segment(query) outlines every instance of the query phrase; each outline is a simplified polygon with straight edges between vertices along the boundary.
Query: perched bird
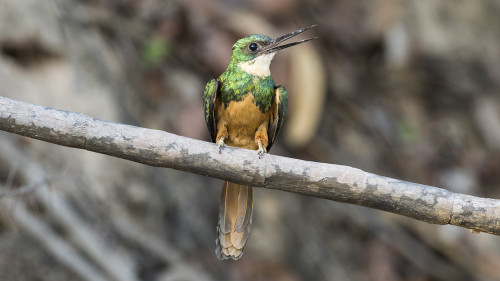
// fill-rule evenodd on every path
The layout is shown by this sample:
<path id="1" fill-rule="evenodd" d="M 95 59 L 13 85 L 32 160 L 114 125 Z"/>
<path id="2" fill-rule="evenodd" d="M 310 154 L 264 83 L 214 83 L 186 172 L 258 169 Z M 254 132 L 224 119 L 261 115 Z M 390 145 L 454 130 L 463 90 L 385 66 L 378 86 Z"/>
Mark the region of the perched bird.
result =
<path id="1" fill-rule="evenodd" d="M 232 46 L 232 56 L 228 67 L 225 72 L 216 79 L 212 79 L 207 83 L 203 96 L 205 119 L 212 141 L 218 145 L 220 154 L 224 145 L 256 150 L 260 156 L 270 150 L 283 123 L 287 107 L 288 96 L 284 86 L 276 86 L 270 72 L 270 64 L 277 51 L 312 40 L 311 38 L 283 45 L 278 44 L 315 26 L 313 25 L 274 39 L 264 35 L 250 35 L 239 40 Z M 237 261 L 242 255 L 244 246 L 249 236 L 252 224 L 253 208 L 253 196 L 252 187 L 224 181 L 222 189 L 216 243 L 216 254 L 219 260 L 231 258 Z"/>

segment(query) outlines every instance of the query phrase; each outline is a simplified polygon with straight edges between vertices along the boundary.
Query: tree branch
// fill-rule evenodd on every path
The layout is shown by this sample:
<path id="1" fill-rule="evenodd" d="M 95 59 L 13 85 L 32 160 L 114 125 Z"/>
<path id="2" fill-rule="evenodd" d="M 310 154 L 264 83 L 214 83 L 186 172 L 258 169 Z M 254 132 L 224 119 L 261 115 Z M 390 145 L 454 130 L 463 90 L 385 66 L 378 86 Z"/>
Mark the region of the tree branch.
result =
<path id="1" fill-rule="evenodd" d="M 179 136 L 162 131 L 148 129 L 101 120 L 81 114 L 44 107 L 0 97 L 0 130 L 61 145 L 88 150 L 153 166 L 171 168 L 253 186 L 269 188 L 379 209 L 434 224 L 450 224 L 500 236 L 500 200 L 482 198 L 451 192 L 444 189 L 408 182 L 372 174 L 352 167 L 299 160 L 267 154 L 260 160 L 256 151 L 227 147 L 219 154 L 215 144 Z"/>

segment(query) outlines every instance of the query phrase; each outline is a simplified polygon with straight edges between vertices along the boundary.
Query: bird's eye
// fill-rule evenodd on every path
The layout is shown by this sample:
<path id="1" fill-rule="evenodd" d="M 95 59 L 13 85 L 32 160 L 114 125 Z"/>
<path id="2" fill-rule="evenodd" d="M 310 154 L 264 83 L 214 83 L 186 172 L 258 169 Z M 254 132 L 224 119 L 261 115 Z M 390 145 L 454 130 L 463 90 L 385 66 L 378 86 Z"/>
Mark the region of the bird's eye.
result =
<path id="1" fill-rule="evenodd" d="M 250 51 L 254 52 L 255 51 L 258 49 L 258 45 L 255 43 L 251 43 L 248 47 Z"/>

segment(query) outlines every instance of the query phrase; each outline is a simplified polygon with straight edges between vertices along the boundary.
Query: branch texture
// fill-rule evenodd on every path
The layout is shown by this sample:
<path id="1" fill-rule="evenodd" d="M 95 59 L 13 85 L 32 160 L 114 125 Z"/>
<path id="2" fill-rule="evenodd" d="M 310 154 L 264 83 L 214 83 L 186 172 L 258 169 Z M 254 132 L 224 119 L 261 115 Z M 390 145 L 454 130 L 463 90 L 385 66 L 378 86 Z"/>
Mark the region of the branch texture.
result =
<path id="1" fill-rule="evenodd" d="M 0 97 L 0 130 L 65 146 L 83 149 L 153 166 L 171 168 L 253 186 L 269 188 L 379 209 L 434 224 L 450 224 L 471 229 L 477 231 L 500 235 L 500 200 L 483 198 L 451 192 L 440 188 L 413 183 L 372 174 L 352 167 L 299 160 L 267 154 L 260 160 L 256 151 L 227 147 L 219 154 L 215 144 L 179 136 L 162 131 L 148 129 L 101 120 L 81 114 L 44 107 Z"/>

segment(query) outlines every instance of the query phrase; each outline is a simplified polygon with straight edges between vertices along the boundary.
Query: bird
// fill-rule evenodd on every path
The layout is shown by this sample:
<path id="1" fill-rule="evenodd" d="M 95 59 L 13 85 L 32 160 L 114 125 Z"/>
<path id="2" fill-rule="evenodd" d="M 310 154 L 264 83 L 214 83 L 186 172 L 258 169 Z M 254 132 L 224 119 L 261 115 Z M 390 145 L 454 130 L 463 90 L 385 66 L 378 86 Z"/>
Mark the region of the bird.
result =
<path id="1" fill-rule="evenodd" d="M 260 158 L 270 150 L 283 124 L 288 104 L 288 94 L 284 86 L 276 86 L 270 72 L 270 64 L 278 51 L 290 47 L 315 39 L 314 37 L 282 45 L 279 44 L 315 26 L 312 25 L 273 39 L 268 36 L 259 34 L 250 35 L 238 40 L 232 47 L 232 55 L 227 69 L 216 79 L 211 79 L 206 85 L 203 95 L 204 116 L 211 139 L 217 146 L 220 154 L 225 145 L 247 149 L 256 150 Z M 240 259 L 243 254 L 243 249 L 249 237 L 252 225 L 253 211 L 253 187 L 224 181 L 222 188 L 216 242 L 216 255 L 219 260 L 231 259 L 236 260 Z"/>

